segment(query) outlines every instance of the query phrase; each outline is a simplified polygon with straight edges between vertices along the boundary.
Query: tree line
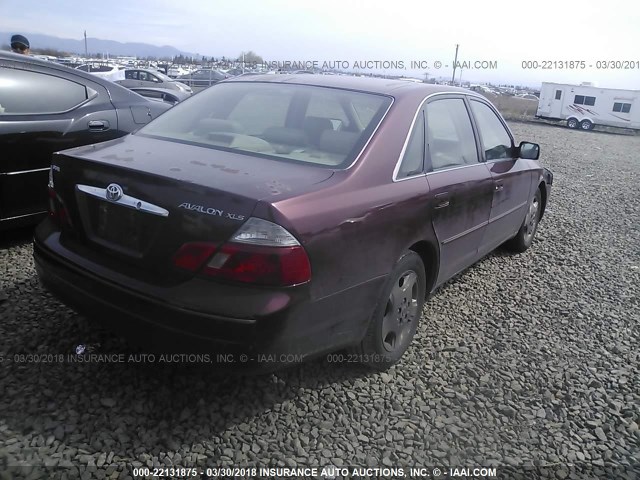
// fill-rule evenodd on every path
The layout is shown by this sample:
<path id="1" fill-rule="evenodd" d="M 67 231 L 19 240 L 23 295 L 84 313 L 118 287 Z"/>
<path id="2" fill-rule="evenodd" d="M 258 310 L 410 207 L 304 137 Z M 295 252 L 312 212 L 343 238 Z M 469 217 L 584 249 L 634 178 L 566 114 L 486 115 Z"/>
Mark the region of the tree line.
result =
<path id="1" fill-rule="evenodd" d="M 264 63 L 263 58 L 259 55 L 252 51 L 242 53 L 236 58 L 219 57 L 199 55 L 193 56 L 187 56 L 182 54 L 174 56 L 164 56 L 160 57 L 154 56 L 137 56 L 138 60 L 159 62 L 172 62 L 178 64 L 214 63 L 231 64 L 243 61 L 243 54 L 245 63 L 258 64 Z M 35 55 L 43 55 L 57 57 L 62 57 L 77 56 L 84 57 L 84 54 L 78 54 L 52 48 L 45 47 L 43 48 L 31 48 L 31 53 Z M 88 57 L 101 59 L 106 56 L 102 53 L 90 53 Z M 1 47 L 2 50 L 11 50 L 10 45 L 5 43 Z"/>

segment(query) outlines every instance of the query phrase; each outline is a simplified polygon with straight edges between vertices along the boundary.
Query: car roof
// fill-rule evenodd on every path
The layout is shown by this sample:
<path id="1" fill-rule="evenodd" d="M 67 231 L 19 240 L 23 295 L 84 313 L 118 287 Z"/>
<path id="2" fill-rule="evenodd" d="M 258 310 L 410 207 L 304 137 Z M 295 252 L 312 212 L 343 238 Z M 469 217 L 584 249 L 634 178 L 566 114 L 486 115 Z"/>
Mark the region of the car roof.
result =
<path id="1" fill-rule="evenodd" d="M 466 94 L 473 93 L 466 89 L 442 85 L 411 82 L 406 81 L 371 77 L 361 77 L 341 75 L 295 74 L 284 74 L 245 76 L 226 79 L 223 83 L 240 82 L 255 82 L 284 83 L 339 88 L 388 95 L 396 97 L 407 95 L 413 96 L 418 94 L 430 95 L 436 93 L 461 93 Z"/>
<path id="2" fill-rule="evenodd" d="M 95 75 L 93 75 L 83 71 L 50 61 L 38 59 L 34 57 L 26 55 L 3 51 L 0 51 L 0 60 L 18 63 L 42 66 L 46 68 L 76 75 L 106 86 L 112 85 L 113 83 Z"/>
<path id="3" fill-rule="evenodd" d="M 127 100 L 132 95 L 142 98 L 144 102 L 149 100 L 128 89 L 116 83 L 93 74 L 50 61 L 38 59 L 31 56 L 4 51 L 0 51 L 0 64 L 11 66 L 13 63 L 16 67 L 20 64 L 25 65 L 35 65 L 40 66 L 52 71 L 57 71 L 69 75 L 80 77 L 106 88 L 113 100 Z"/>

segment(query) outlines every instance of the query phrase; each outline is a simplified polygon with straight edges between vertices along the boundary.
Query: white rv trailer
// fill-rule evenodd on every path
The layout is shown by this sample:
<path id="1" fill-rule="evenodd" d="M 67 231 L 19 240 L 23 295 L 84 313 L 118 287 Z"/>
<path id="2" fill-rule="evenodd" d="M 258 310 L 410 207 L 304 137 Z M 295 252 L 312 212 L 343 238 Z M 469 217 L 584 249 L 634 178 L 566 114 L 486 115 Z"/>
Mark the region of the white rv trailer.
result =
<path id="1" fill-rule="evenodd" d="M 581 128 L 585 130 L 590 130 L 596 125 L 614 126 L 635 129 L 640 129 L 640 90 L 629 90 L 605 88 L 601 88 L 589 85 L 577 85 L 543 82 L 542 84 L 536 117 L 540 118 L 566 120 L 568 128 Z"/>

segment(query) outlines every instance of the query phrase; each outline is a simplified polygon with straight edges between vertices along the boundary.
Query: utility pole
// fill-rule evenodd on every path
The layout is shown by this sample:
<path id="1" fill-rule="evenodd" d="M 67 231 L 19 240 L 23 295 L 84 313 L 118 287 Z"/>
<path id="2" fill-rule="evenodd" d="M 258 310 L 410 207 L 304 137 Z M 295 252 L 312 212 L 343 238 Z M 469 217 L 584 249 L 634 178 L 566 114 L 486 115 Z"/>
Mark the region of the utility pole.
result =
<path id="1" fill-rule="evenodd" d="M 459 44 L 456 44 L 455 58 L 454 61 L 453 69 L 452 80 L 451 84 L 454 85 L 455 85 L 455 74 L 457 62 L 458 54 Z"/>
<path id="2" fill-rule="evenodd" d="M 84 33 L 84 37 L 85 51 L 85 57 L 88 58 L 87 38 L 87 34 L 85 29 Z"/>

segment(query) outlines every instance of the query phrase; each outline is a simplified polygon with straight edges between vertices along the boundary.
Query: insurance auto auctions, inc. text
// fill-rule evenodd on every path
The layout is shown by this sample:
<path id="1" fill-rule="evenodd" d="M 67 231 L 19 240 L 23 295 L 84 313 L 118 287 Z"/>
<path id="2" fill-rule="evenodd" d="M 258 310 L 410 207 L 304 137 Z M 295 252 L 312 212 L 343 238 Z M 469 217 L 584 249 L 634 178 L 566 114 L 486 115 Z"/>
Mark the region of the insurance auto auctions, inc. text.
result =
<path id="1" fill-rule="evenodd" d="M 498 475 L 496 468 L 479 467 L 475 468 L 401 467 L 348 467 L 329 466 L 325 467 L 266 467 L 243 469 L 252 471 L 242 473 L 252 476 L 275 478 L 315 478 L 319 477 L 331 480 L 339 477 L 356 478 L 435 478 L 457 477 L 462 478 L 494 478 Z M 208 472 L 219 476 L 234 473 L 224 468 L 220 468 L 213 472 Z"/>
<path id="2" fill-rule="evenodd" d="M 261 67 L 273 70 L 315 70 L 410 70 L 436 68 L 434 69 L 447 68 L 454 65 L 454 62 L 444 62 L 437 60 L 433 61 L 417 59 L 408 61 L 402 60 L 357 60 L 353 61 L 345 60 L 300 60 L 266 61 L 264 63 L 250 62 L 245 62 L 245 67 Z M 498 62 L 495 60 L 464 60 L 455 62 L 455 68 L 483 70 L 494 70 L 498 68 Z"/>

